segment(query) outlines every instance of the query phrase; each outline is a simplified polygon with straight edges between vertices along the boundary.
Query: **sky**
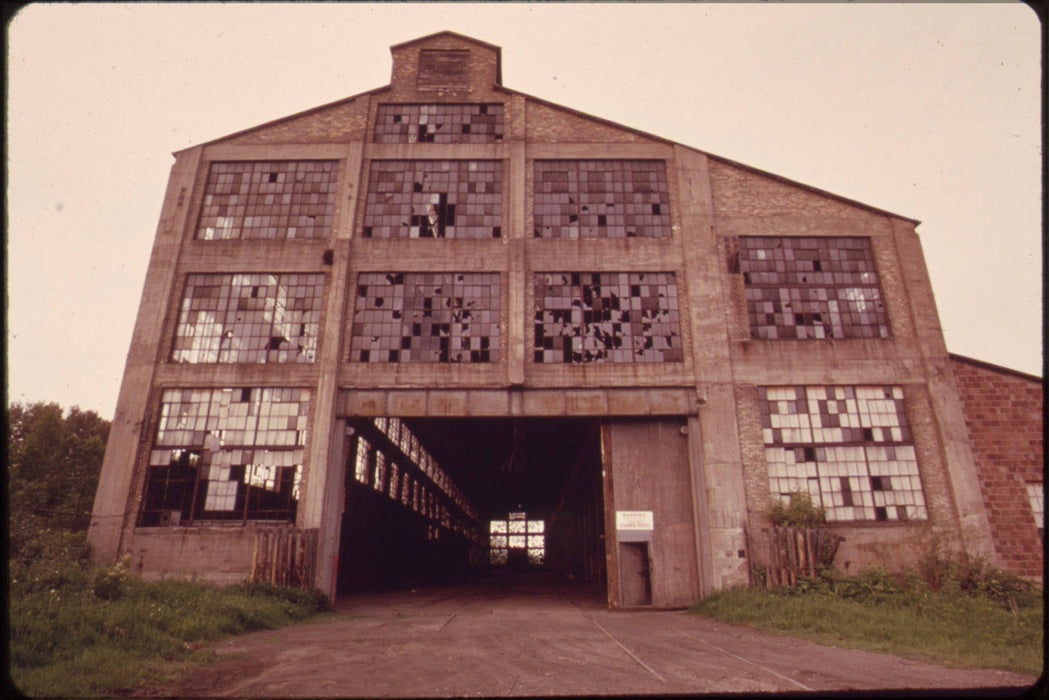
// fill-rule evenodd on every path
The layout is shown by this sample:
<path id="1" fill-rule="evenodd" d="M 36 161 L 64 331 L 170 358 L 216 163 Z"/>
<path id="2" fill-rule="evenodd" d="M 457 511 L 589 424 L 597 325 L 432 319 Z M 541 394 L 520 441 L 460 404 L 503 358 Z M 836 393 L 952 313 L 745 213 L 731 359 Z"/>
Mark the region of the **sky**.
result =
<path id="1" fill-rule="evenodd" d="M 502 82 L 507 87 L 923 222 L 918 228 L 949 352 L 1042 376 L 1042 220 L 1039 25 L 1035 13 L 1020 3 L 628 4 L 347 3 L 343 4 L 38 4 L 25 7 L 7 26 L 7 385 L 9 402 L 54 401 L 112 418 L 174 151 L 390 83 L 390 46 L 447 29 L 502 47 Z"/>

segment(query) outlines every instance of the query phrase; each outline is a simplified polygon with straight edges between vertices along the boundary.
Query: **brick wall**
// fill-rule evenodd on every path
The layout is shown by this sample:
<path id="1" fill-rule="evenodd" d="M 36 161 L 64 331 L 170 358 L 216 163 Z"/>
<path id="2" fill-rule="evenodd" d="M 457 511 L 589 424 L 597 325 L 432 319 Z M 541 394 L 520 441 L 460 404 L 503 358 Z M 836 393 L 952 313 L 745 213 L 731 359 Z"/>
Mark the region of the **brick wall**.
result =
<path id="1" fill-rule="evenodd" d="M 1041 483 L 1044 478 L 1043 433 L 1043 387 L 1040 379 L 951 354 L 952 362 L 981 484 L 982 495 L 988 512 L 994 543 L 1002 568 L 1022 576 L 1041 578 L 1043 570 L 1043 546 L 1032 515 L 1026 489 L 1028 483 Z"/>

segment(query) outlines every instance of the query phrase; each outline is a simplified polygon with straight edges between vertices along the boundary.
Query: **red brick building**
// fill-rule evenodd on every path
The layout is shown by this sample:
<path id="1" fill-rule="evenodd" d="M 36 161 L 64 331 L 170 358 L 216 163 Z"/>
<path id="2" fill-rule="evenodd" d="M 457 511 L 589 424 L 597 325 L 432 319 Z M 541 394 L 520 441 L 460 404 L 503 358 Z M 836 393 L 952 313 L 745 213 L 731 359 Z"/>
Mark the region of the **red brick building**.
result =
<path id="1" fill-rule="evenodd" d="M 951 353 L 955 376 L 971 441 L 985 505 L 1000 566 L 1021 576 L 1042 578 L 1043 573 L 1043 541 L 1044 519 L 1043 386 L 1041 378 Z"/>

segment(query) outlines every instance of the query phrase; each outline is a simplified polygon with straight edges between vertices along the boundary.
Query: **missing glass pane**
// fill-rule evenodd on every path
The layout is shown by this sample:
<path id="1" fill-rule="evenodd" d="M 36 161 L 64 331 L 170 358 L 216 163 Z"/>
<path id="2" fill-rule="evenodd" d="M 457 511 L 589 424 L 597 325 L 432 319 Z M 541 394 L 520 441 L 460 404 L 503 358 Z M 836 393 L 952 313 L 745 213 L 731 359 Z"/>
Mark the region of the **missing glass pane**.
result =
<path id="1" fill-rule="evenodd" d="M 927 518 L 917 459 L 904 407 L 903 391 L 900 387 L 797 386 L 758 388 L 767 465 L 772 494 L 785 500 L 794 492 L 808 493 L 816 504 L 825 507 L 829 520 L 906 520 Z"/>
<path id="2" fill-rule="evenodd" d="M 744 237 L 739 238 L 739 264 L 743 274 L 752 337 L 766 339 L 789 338 L 807 339 L 870 337 L 888 337 L 890 333 L 869 239 L 858 237 Z"/>
<path id="3" fill-rule="evenodd" d="M 638 237 L 661 238 L 671 236 L 666 168 L 664 161 L 634 160 L 536 160 L 534 166 L 534 237 L 539 238 L 617 238 Z"/>
<path id="4" fill-rule="evenodd" d="M 195 274 L 187 276 L 172 348 L 171 361 L 193 363 L 261 363 L 265 362 L 308 363 L 315 360 L 325 276 L 317 274 Z"/>
<path id="5" fill-rule="evenodd" d="M 536 363 L 649 362 L 677 362 L 683 360 L 677 292 L 673 273 L 558 273 L 536 273 L 534 280 L 535 315 L 534 320 L 534 359 Z"/>
<path id="6" fill-rule="evenodd" d="M 138 523 L 144 526 L 175 522 L 184 523 L 195 519 L 216 520 L 294 520 L 299 496 L 310 394 L 308 390 L 283 388 L 228 388 L 224 389 L 168 389 L 162 395 L 157 430 L 149 460 L 143 506 Z"/>
<path id="7" fill-rule="evenodd" d="M 503 104 L 385 104 L 378 107 L 374 134 L 374 142 L 385 143 L 489 143 L 502 141 L 504 135 L 503 114 Z"/>
<path id="8" fill-rule="evenodd" d="M 198 239 L 272 239 L 325 238 L 330 236 L 333 218 L 338 161 L 212 162 L 209 170 L 196 234 Z"/>
<path id="9" fill-rule="evenodd" d="M 461 238 L 479 239 L 500 237 L 502 224 L 502 163 L 498 161 L 372 161 L 362 231 L 363 237 L 386 238 Z"/>
<path id="10" fill-rule="evenodd" d="M 453 363 L 479 363 L 498 362 L 500 355 L 499 319 L 500 301 L 499 273 L 392 273 L 361 273 L 358 279 L 357 296 L 351 329 L 350 360 L 358 362 L 388 362 L 407 363 L 430 362 Z"/>

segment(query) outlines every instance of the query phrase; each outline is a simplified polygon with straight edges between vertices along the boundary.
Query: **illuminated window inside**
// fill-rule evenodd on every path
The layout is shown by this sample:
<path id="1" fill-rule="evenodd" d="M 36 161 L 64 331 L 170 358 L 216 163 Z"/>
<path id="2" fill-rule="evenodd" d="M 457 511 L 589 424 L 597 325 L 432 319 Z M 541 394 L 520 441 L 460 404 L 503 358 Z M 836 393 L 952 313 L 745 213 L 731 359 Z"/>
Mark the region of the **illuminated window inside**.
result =
<path id="1" fill-rule="evenodd" d="M 200 239 L 273 239 L 328 238 L 331 233 L 333 218 L 338 165 L 337 161 L 278 161 L 256 162 L 239 161 L 235 162 L 215 162 L 210 165 L 196 236 Z"/>
<path id="2" fill-rule="evenodd" d="M 310 395 L 309 390 L 293 388 L 229 388 L 221 389 L 170 389 L 163 392 L 156 434 L 150 454 L 140 525 L 177 524 L 195 519 L 214 520 L 294 520 L 299 497 Z"/>
<path id="3" fill-rule="evenodd" d="M 904 408 L 903 392 L 900 387 L 796 386 L 758 388 L 771 494 L 789 504 L 790 493 L 807 492 L 815 504 L 824 507 L 829 521 L 865 520 L 888 521 L 926 519 L 927 515 L 915 451 Z"/>
<path id="4" fill-rule="evenodd" d="M 502 181 L 503 165 L 501 161 L 416 160 L 412 161 L 372 161 L 362 231 L 364 238 L 465 238 L 474 239 L 499 238 L 502 234 Z"/>
<path id="5" fill-rule="evenodd" d="M 1044 532 L 1044 497 L 1043 484 L 1040 482 L 1026 484 L 1026 489 L 1032 514 L 1037 528 L 1040 534 Z"/>
<path id="6" fill-rule="evenodd" d="M 671 235 L 669 201 L 665 162 L 652 160 L 536 160 L 534 166 L 534 238 L 586 238 L 667 237 Z"/>
<path id="7" fill-rule="evenodd" d="M 378 106 L 374 139 L 378 143 L 487 143 L 502 141 L 504 135 L 503 116 L 503 104 L 383 104 Z"/>
<path id="8" fill-rule="evenodd" d="M 673 273 L 558 273 L 535 273 L 534 361 L 538 363 L 591 363 L 595 362 L 650 363 L 683 361 L 677 291 Z"/>
<path id="9" fill-rule="evenodd" d="M 172 361 L 192 363 L 253 363 L 276 362 L 309 363 L 315 360 L 319 322 L 323 296 L 324 278 L 323 274 L 195 274 L 188 276 L 180 308 L 172 353 Z"/>
<path id="10" fill-rule="evenodd" d="M 408 426 L 397 417 L 379 417 L 369 421 L 355 421 L 350 439 L 347 467 L 347 478 L 353 477 L 349 484 L 375 491 L 378 495 L 417 513 L 428 521 L 430 537 L 436 540 L 442 528 L 462 535 L 481 545 L 483 539 L 478 531 L 476 510 L 460 489 L 431 455 Z"/>
<path id="11" fill-rule="evenodd" d="M 545 559 L 545 521 L 527 518 L 526 514 L 522 512 L 509 513 L 506 520 L 489 520 L 489 560 L 492 565 L 503 566 L 513 563 L 525 563 L 530 566 L 543 566 Z"/>
<path id="12" fill-rule="evenodd" d="M 500 349 L 499 327 L 500 293 L 498 273 L 360 273 L 350 339 L 350 360 L 355 362 L 440 363 L 485 363 L 498 361 Z"/>
<path id="13" fill-rule="evenodd" d="M 743 276 L 752 337 L 768 339 L 787 338 L 831 338 L 888 337 L 890 333 L 869 238 L 857 237 L 739 237 L 739 263 Z"/>

